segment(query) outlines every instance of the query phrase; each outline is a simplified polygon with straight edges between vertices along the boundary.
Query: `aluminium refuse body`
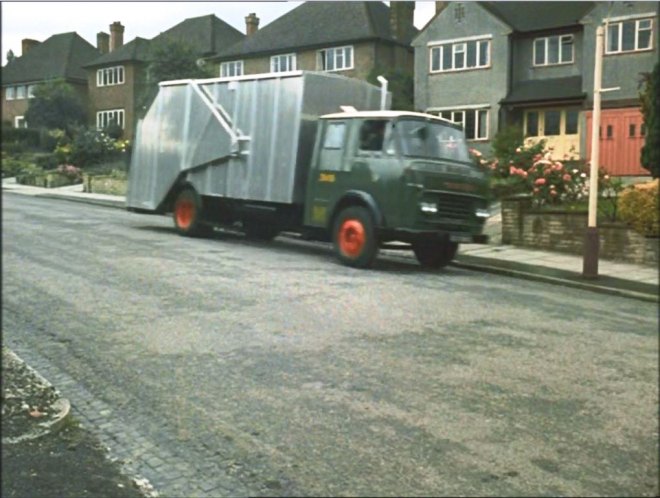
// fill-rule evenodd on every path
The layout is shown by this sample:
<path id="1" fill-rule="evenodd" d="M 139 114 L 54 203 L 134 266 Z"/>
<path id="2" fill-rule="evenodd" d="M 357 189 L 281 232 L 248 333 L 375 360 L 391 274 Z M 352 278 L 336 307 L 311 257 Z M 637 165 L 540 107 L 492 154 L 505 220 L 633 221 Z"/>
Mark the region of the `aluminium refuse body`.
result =
<path id="1" fill-rule="evenodd" d="M 341 106 L 351 106 L 363 110 L 378 110 L 381 105 L 381 89 L 362 81 L 333 74 L 299 71 L 287 73 L 201 80 L 182 80 L 161 83 L 157 96 L 144 118 L 138 123 L 129 175 L 127 207 L 134 210 L 160 211 L 170 191 L 183 176 L 201 195 L 244 200 L 294 204 L 303 202 L 306 178 L 320 115 L 339 111 Z"/>

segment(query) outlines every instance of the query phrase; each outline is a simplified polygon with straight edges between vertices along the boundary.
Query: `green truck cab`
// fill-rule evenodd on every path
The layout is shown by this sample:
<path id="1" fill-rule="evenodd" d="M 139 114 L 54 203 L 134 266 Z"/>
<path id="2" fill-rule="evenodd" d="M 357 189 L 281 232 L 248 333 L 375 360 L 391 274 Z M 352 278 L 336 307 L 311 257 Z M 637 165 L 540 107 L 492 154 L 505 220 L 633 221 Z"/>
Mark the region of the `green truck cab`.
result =
<path id="1" fill-rule="evenodd" d="M 304 226 L 317 228 L 330 234 L 337 255 L 341 261 L 351 266 L 366 267 L 371 265 L 379 249 L 392 242 L 402 242 L 412 249 L 419 262 L 425 267 L 438 268 L 446 265 L 454 258 L 460 242 L 478 243 L 487 241 L 481 233 L 488 214 L 487 183 L 484 173 L 476 168 L 470 160 L 463 132 L 458 126 L 441 118 L 419 113 L 387 111 L 354 111 L 321 116 L 308 178 L 304 211 Z"/>

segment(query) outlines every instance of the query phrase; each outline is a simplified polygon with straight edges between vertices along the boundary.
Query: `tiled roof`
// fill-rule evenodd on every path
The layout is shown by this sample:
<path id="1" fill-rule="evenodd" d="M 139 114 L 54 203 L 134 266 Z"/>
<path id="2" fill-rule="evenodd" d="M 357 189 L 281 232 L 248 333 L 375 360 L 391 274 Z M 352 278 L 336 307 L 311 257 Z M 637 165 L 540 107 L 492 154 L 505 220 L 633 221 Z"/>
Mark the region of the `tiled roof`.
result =
<path id="1" fill-rule="evenodd" d="M 573 76 L 561 78 L 523 81 L 514 85 L 510 93 L 500 102 L 503 104 L 518 104 L 565 100 L 580 100 L 585 98 L 586 94 L 582 88 L 582 76 Z"/>
<path id="2" fill-rule="evenodd" d="M 577 25 L 584 16 L 595 6 L 595 2 L 583 1 L 490 1 L 486 2 L 479 2 L 483 7 L 518 32 L 528 32 Z"/>
<path id="3" fill-rule="evenodd" d="M 77 80 L 86 81 L 87 77 L 83 65 L 98 57 L 100 53 L 96 48 L 74 32 L 52 35 L 41 44 L 35 46 L 27 53 L 17 58 L 3 67 L 1 77 L 2 85 L 43 81 L 56 78 L 64 78 L 68 80 Z"/>
<path id="4" fill-rule="evenodd" d="M 160 34 L 151 40 L 157 42 L 163 39 L 183 41 L 191 45 L 200 56 L 207 56 L 214 55 L 221 52 L 230 46 L 235 44 L 243 39 L 245 35 L 233 27 L 223 21 L 211 13 L 210 15 L 187 19 Z"/>
<path id="5" fill-rule="evenodd" d="M 118 49 L 103 55 L 87 64 L 83 67 L 87 68 L 91 67 L 123 62 L 134 61 L 144 62 L 148 60 L 148 56 L 150 41 L 143 38 L 137 37 L 136 38 Z"/>
<path id="6" fill-rule="evenodd" d="M 390 26 L 389 7 L 382 2 L 361 2 L 343 1 L 337 2 L 309 1 L 292 10 L 220 54 L 217 59 L 239 56 L 272 53 L 303 48 L 309 48 L 373 39 L 395 41 Z M 419 31 L 413 27 L 399 43 L 409 44 Z"/>

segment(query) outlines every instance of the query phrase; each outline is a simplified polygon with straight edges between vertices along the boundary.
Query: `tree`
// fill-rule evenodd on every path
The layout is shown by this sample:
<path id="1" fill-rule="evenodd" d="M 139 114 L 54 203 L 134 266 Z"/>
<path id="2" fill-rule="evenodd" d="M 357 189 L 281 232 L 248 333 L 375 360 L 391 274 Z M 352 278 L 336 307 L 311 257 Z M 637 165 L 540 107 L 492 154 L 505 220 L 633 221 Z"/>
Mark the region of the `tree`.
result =
<path id="1" fill-rule="evenodd" d="M 414 80 L 412 74 L 401 69 L 385 69 L 381 67 L 375 67 L 369 74 L 367 80 L 370 83 L 381 86 L 377 79 L 379 75 L 388 80 L 388 91 L 392 93 L 392 102 L 391 109 L 398 110 L 410 111 L 414 110 Z"/>
<path id="2" fill-rule="evenodd" d="M 34 98 L 29 100 L 28 108 L 25 114 L 25 119 L 31 128 L 61 129 L 70 133 L 74 127 L 84 124 L 86 120 L 86 115 L 84 107 L 77 93 L 71 85 L 62 80 L 52 80 L 47 82 L 37 85 L 34 91 Z"/>
<path id="3" fill-rule="evenodd" d="M 199 58 L 192 46 L 184 42 L 176 40 L 165 40 L 153 45 L 150 51 L 149 58 L 144 85 L 138 97 L 138 114 L 143 117 L 158 92 L 158 83 L 163 81 L 192 78 L 207 78 L 212 76 L 211 69 L 197 62 Z"/>
<path id="4" fill-rule="evenodd" d="M 643 76 L 643 89 L 640 96 L 644 126 L 646 130 L 645 143 L 641 151 L 641 163 L 644 168 L 650 171 L 653 178 L 660 178 L 660 67 L 660 63 L 656 63 L 652 73 L 645 73 Z"/>
<path id="5" fill-rule="evenodd" d="M 6 57 L 8 63 L 9 63 L 13 62 L 16 58 L 16 57 L 13 51 L 11 49 L 7 52 Z"/>

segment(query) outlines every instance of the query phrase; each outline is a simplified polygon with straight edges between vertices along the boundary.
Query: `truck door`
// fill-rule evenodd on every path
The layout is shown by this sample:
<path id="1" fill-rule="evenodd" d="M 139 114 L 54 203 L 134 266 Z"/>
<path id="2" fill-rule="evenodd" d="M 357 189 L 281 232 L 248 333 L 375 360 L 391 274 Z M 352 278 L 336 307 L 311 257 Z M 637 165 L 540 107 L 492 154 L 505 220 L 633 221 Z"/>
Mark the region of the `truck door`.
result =
<path id="1" fill-rule="evenodd" d="M 312 170 L 309 178 L 305 209 L 305 224 L 311 226 L 326 227 L 332 208 L 338 196 L 339 185 L 343 183 L 343 178 L 348 172 L 346 165 L 346 145 L 348 138 L 349 122 L 345 120 L 330 120 L 323 122 L 316 155 L 313 160 Z"/>

